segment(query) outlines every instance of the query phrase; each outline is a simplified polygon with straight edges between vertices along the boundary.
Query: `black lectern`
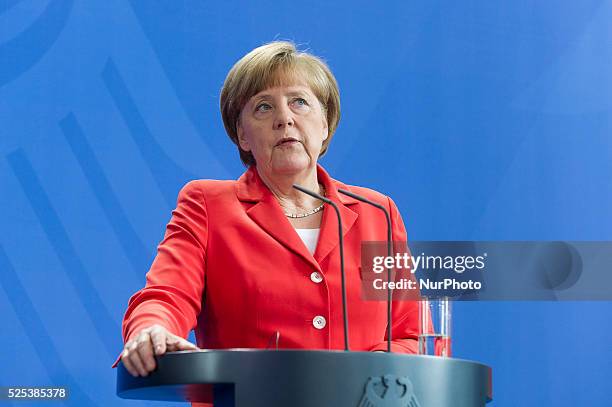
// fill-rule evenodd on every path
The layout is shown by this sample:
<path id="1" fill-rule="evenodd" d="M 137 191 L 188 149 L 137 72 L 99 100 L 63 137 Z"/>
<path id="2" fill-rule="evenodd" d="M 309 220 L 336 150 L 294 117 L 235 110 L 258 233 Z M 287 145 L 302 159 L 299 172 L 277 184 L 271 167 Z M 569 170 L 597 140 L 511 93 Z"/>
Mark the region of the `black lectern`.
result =
<path id="1" fill-rule="evenodd" d="M 147 377 L 133 378 L 120 363 L 118 367 L 117 393 L 120 398 L 152 400 L 214 402 L 214 407 L 307 407 L 351 407 L 405 406 L 410 407 L 471 407 L 482 406 L 492 399 L 490 367 L 477 363 L 459 359 L 384 353 L 304 350 L 266 350 L 232 349 L 177 352 L 169 353 L 158 360 L 158 368 Z"/>

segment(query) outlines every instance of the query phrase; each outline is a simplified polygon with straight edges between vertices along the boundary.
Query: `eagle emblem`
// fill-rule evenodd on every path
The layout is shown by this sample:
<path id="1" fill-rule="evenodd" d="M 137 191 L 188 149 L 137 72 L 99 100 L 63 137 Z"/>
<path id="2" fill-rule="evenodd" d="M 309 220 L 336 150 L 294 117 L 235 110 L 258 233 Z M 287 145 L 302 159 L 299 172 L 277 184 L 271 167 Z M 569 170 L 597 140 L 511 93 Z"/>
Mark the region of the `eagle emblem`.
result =
<path id="1" fill-rule="evenodd" d="M 364 395 L 357 407 L 421 407 L 416 397 L 412 383 L 407 377 L 398 377 L 390 374 L 379 377 L 370 377 L 365 386 Z"/>

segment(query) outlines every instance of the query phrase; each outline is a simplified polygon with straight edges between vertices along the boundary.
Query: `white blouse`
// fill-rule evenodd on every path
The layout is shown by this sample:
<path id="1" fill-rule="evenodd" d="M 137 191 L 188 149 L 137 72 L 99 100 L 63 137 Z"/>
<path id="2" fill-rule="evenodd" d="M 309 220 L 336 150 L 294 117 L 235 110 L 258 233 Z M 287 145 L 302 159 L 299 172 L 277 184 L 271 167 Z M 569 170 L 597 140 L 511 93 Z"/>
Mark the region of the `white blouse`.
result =
<path id="1" fill-rule="evenodd" d="M 320 227 L 315 229 L 295 229 L 298 234 L 312 255 L 314 254 L 317 244 L 320 231 Z"/>

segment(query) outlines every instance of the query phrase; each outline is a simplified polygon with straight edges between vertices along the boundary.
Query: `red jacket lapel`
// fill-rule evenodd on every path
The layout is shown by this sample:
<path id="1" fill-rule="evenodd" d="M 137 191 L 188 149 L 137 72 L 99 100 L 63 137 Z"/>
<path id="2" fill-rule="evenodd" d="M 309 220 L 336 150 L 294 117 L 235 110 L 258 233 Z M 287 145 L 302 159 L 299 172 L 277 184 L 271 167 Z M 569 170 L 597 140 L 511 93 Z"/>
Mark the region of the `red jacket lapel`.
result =
<path id="1" fill-rule="evenodd" d="M 318 180 L 325 187 L 327 198 L 333 201 L 338 207 L 342 221 L 343 237 L 346 235 L 358 218 L 358 214 L 352 210 L 349 206 L 359 202 L 354 199 L 338 193 L 337 188 L 348 189 L 347 186 L 331 178 L 320 165 L 317 169 Z M 335 249 L 339 246 L 338 221 L 335 211 L 330 205 L 326 205 L 324 210 L 318 244 L 314 256 L 317 262 L 321 262 Z"/>
<path id="2" fill-rule="evenodd" d="M 277 200 L 258 175 L 256 168 L 252 165 L 238 180 L 236 186 L 236 194 L 240 201 L 254 203 L 247 210 L 247 215 L 272 237 L 320 271 L 319 263 L 339 245 L 338 228 L 337 218 L 334 209 L 327 204 L 324 209 L 319 238 L 319 242 L 313 257 L 307 249 L 293 227 L 285 216 Z M 347 188 L 346 186 L 332 179 L 322 167 L 317 166 L 318 181 L 324 185 L 327 197 L 337 204 L 342 218 L 344 236 L 348 232 L 358 217 L 357 213 L 347 207 L 358 202 L 352 198 L 341 195 L 337 192 L 337 188 Z"/>

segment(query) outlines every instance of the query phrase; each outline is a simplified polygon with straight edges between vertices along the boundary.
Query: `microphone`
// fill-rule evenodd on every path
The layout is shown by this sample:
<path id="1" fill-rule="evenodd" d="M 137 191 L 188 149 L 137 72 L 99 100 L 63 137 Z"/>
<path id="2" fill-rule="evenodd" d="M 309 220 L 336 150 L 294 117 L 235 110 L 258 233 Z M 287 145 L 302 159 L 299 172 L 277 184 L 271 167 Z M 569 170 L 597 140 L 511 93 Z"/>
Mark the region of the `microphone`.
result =
<path id="1" fill-rule="evenodd" d="M 338 189 L 338 192 L 375 207 L 383 211 L 385 215 L 387 224 L 387 255 L 392 258 L 392 239 L 391 222 L 389 213 L 385 207 L 364 197 L 343 189 Z M 387 352 L 391 353 L 392 329 L 392 291 L 388 284 L 387 289 L 387 341 Z M 391 282 L 391 272 L 390 268 L 387 268 L 387 274 L 388 282 Z"/>
<path id="2" fill-rule="evenodd" d="M 321 195 L 294 183 L 292 187 L 304 193 L 320 200 L 332 206 L 336 213 L 338 220 L 338 225 L 339 242 L 340 254 L 341 276 L 342 301 L 343 313 L 344 339 L 345 351 L 349 351 L 348 317 L 347 312 L 346 286 L 345 281 L 344 258 L 343 237 L 343 233 L 341 217 L 338 207 L 333 201 Z"/>

